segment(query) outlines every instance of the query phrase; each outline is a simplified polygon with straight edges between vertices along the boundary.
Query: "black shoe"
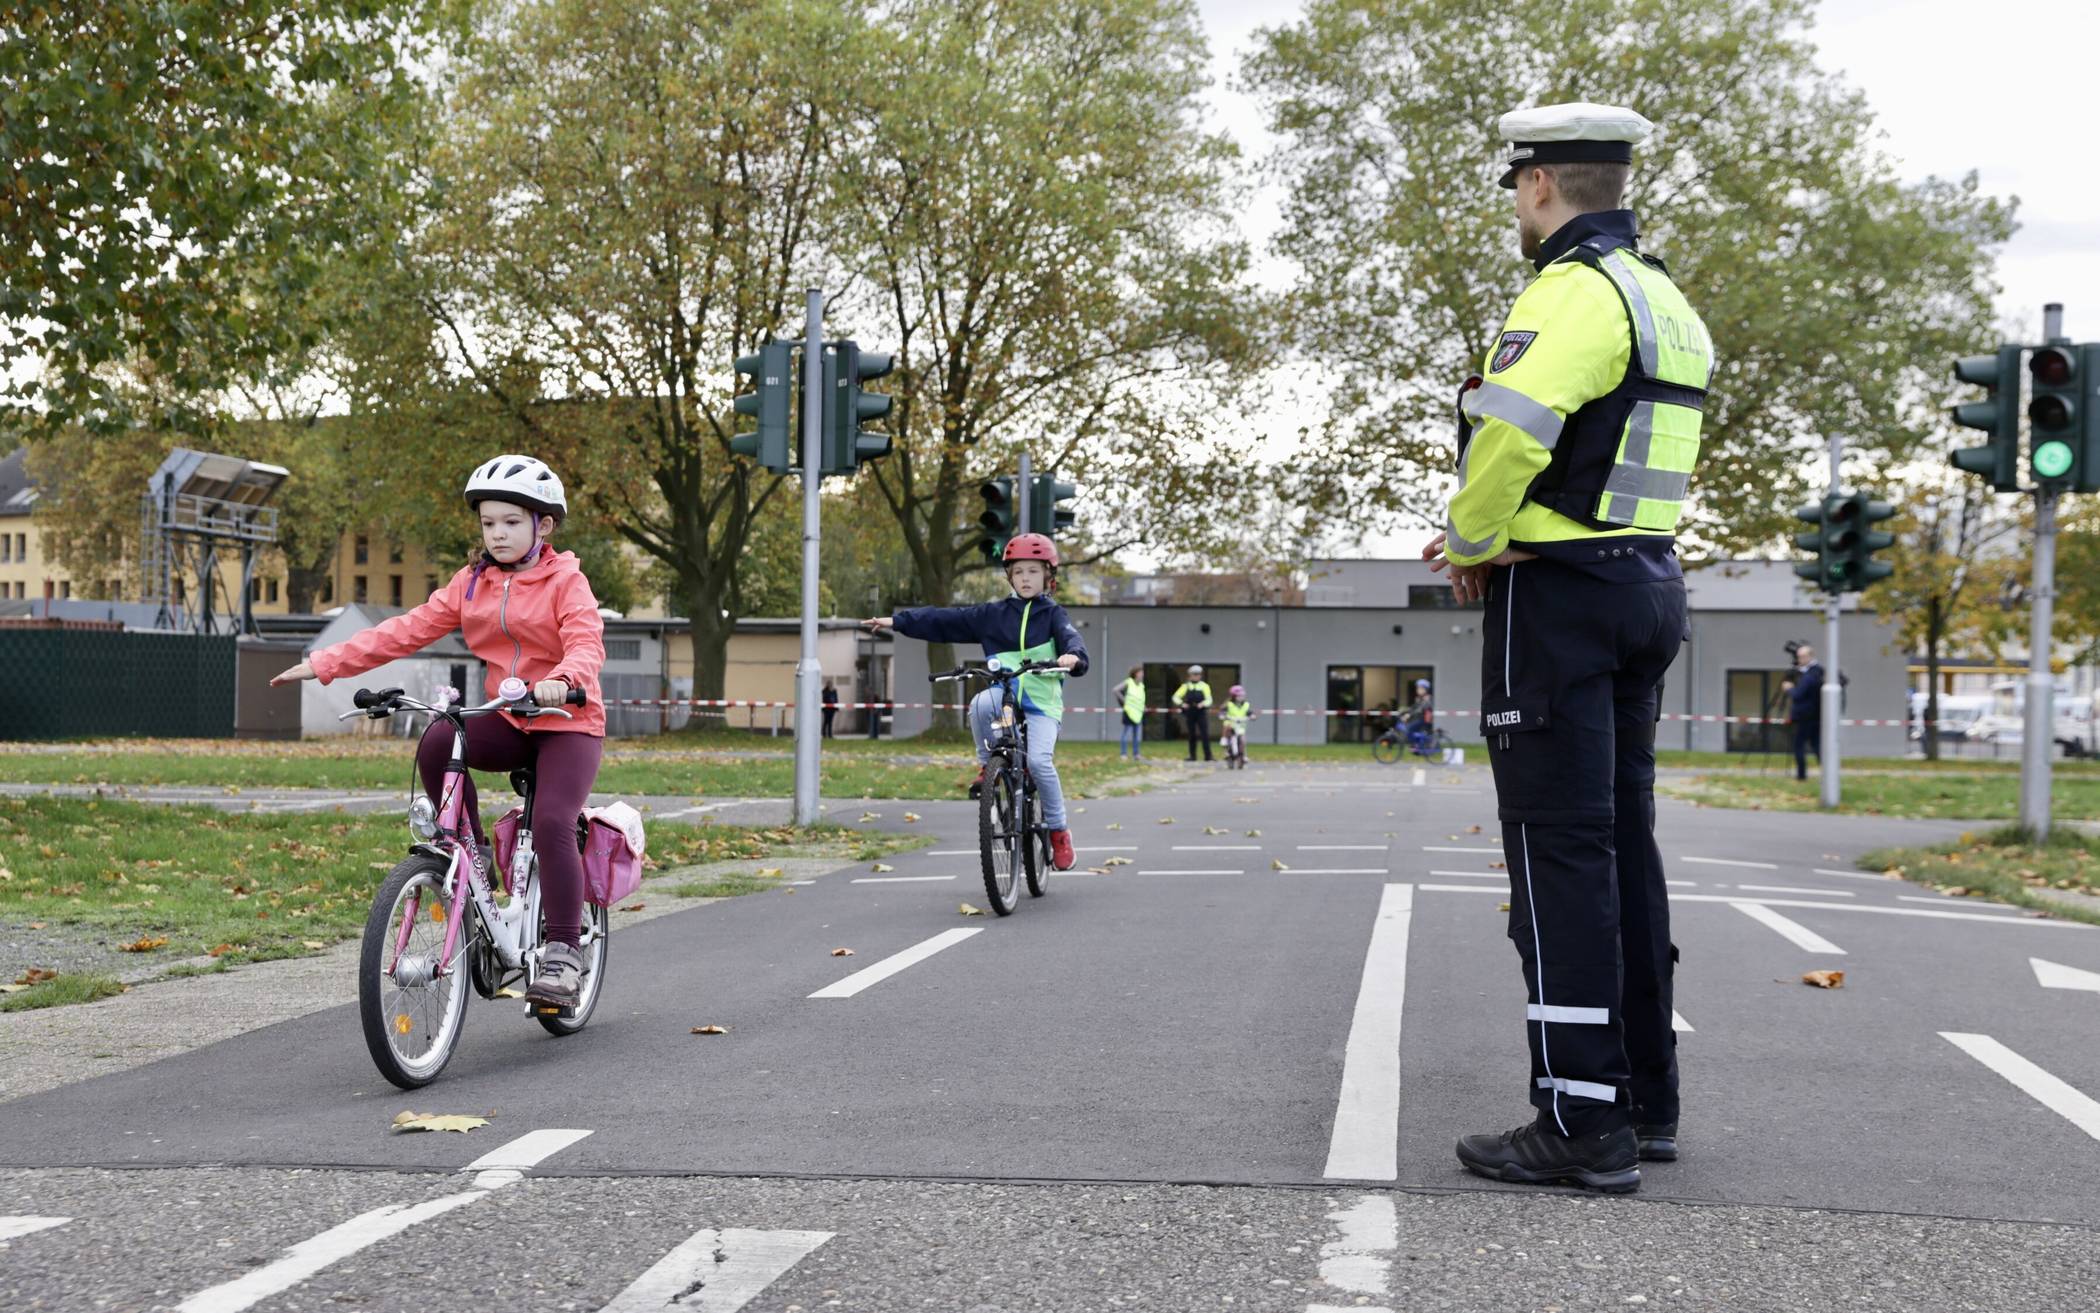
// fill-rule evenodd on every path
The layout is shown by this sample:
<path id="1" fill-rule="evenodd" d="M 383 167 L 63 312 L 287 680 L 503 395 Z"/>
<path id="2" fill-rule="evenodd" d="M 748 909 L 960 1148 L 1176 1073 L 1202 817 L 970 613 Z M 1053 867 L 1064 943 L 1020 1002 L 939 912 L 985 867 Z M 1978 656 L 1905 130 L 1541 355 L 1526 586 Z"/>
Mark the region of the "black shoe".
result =
<path id="1" fill-rule="evenodd" d="M 968 797 L 972 800 L 977 800 L 981 797 L 985 782 L 986 774 L 985 768 L 981 767 L 977 776 L 969 785 L 967 791 Z"/>
<path id="2" fill-rule="evenodd" d="M 1639 1158 L 1644 1161 L 1676 1161 L 1678 1157 L 1676 1122 L 1664 1123 L 1640 1124 L 1635 1127 Z"/>
<path id="3" fill-rule="evenodd" d="M 1458 1141 L 1457 1156 L 1469 1170 L 1480 1176 L 1512 1183 L 1537 1184 L 1572 1183 L 1586 1188 L 1615 1193 L 1636 1191 L 1641 1181 L 1636 1137 L 1630 1125 L 1568 1138 L 1533 1122 L 1499 1135 L 1469 1135 Z"/>

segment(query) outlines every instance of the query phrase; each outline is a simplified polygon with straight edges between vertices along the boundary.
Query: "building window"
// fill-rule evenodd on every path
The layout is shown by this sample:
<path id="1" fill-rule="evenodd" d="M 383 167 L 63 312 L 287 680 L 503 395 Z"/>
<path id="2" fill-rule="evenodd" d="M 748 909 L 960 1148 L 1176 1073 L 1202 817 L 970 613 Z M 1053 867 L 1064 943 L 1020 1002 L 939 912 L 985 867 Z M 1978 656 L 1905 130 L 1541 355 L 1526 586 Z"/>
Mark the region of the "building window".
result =
<path id="1" fill-rule="evenodd" d="M 1455 599 L 1452 589 L 1446 584 L 1408 585 L 1408 609 L 1451 609 L 1478 610 L 1482 608 L 1482 603 L 1477 601 L 1461 605 Z"/>
<path id="2" fill-rule="evenodd" d="M 16 556 L 18 560 L 24 562 L 28 561 L 27 540 L 26 534 L 16 534 Z"/>
<path id="3" fill-rule="evenodd" d="M 609 661 L 639 661 L 641 656 L 641 641 L 637 638 L 632 639 L 604 639 L 606 658 Z"/>
<path id="4" fill-rule="evenodd" d="M 1726 674 L 1725 714 L 1731 717 L 1761 718 L 1783 722 L 1790 712 L 1789 700 L 1779 686 L 1793 672 L 1785 670 L 1729 670 Z M 1790 727 L 1783 723 L 1758 724 L 1731 723 L 1726 726 L 1726 751 L 1739 753 L 1787 752 L 1791 750 Z"/>
<path id="5" fill-rule="evenodd" d="M 389 606 L 398 607 L 403 606 L 404 588 L 403 576 L 396 574 L 389 576 Z"/>
<path id="6" fill-rule="evenodd" d="M 251 603 L 260 603 L 263 598 L 263 591 L 264 581 L 259 577 L 251 578 L 251 592 L 250 597 Z"/>
<path id="7" fill-rule="evenodd" d="M 333 603 L 333 579 L 331 577 L 322 579 L 319 591 L 319 600 L 325 606 Z"/>
<path id="8" fill-rule="evenodd" d="M 403 546 L 397 542 L 390 541 L 388 545 L 388 563 L 393 564 L 401 564 L 403 560 Z"/>
<path id="9" fill-rule="evenodd" d="M 280 593 L 279 581 L 273 578 L 266 582 L 266 602 L 275 603 L 279 601 Z"/>
<path id="10" fill-rule="evenodd" d="M 12 562 L 12 544 L 13 540 L 11 535 L 0 535 L 0 563 Z"/>
<path id="11" fill-rule="evenodd" d="M 356 575 L 353 579 L 353 590 L 352 599 L 354 603 L 363 603 L 367 601 L 367 575 Z"/>
<path id="12" fill-rule="evenodd" d="M 1327 711 L 1352 713 L 1328 717 L 1327 740 L 1331 742 L 1367 742 L 1398 721 L 1413 697 L 1413 684 L 1418 679 L 1430 679 L 1434 690 L 1434 670 L 1426 666 L 1329 666 L 1327 673 Z"/>
<path id="13" fill-rule="evenodd" d="M 367 535 L 360 534 L 355 537 L 354 544 L 354 564 L 363 565 L 369 563 L 369 541 Z"/>
<path id="14" fill-rule="evenodd" d="M 60 598 L 70 599 L 72 595 L 70 580 L 59 582 Z"/>

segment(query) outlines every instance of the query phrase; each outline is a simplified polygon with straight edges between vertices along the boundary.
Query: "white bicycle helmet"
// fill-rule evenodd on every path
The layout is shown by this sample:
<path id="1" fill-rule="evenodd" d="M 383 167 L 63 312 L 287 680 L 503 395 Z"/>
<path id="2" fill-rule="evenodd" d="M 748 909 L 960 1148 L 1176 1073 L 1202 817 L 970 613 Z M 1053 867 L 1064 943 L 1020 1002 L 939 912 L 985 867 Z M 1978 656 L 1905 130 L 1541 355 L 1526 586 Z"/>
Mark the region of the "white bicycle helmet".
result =
<path id="1" fill-rule="evenodd" d="M 507 454 L 498 457 L 477 468 L 469 477 L 464 492 L 467 503 L 476 507 L 484 500 L 494 499 L 519 505 L 541 514 L 550 515 L 559 523 L 566 515 L 565 490 L 559 477 L 541 460 L 526 455 Z"/>
<path id="2" fill-rule="evenodd" d="M 1204 671 L 1204 667 L 1199 664 L 1195 664 L 1188 667 L 1188 673 L 1191 677 L 1203 675 Z"/>

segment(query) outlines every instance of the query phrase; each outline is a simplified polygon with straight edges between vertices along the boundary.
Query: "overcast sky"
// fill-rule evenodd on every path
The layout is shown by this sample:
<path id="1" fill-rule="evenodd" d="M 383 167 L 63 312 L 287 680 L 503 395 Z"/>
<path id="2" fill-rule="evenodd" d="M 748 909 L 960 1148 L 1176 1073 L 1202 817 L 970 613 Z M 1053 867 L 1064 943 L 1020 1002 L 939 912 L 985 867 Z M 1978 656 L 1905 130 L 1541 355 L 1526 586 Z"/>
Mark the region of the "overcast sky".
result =
<path id="1" fill-rule="evenodd" d="M 2100 74 L 2100 4 L 2036 0 L 1981 4 L 1974 0 L 1824 0 L 1811 34 L 1825 67 L 1863 91 L 1885 136 L 1883 145 L 1907 180 L 1977 172 L 1986 192 L 2019 197 L 2020 230 L 2001 254 L 1999 314 L 2007 327 L 2038 333 L 2042 302 L 2055 299 L 2066 304 L 2066 331 L 2080 341 L 2100 338 L 2100 182 L 2090 161 L 2067 151 L 2064 145 L 2080 128 L 2084 100 L 2073 92 Z M 1255 28 L 1291 21 L 1304 8 L 1298 0 L 1199 0 L 1213 49 L 1217 121 L 1256 159 L 1268 145 L 1256 104 L 1226 85 Z M 1263 239 L 1275 223 L 1275 197 L 1269 196 L 1248 215 L 1252 237 Z M 2053 135 L 2040 125 L 2050 115 L 2062 129 Z"/>

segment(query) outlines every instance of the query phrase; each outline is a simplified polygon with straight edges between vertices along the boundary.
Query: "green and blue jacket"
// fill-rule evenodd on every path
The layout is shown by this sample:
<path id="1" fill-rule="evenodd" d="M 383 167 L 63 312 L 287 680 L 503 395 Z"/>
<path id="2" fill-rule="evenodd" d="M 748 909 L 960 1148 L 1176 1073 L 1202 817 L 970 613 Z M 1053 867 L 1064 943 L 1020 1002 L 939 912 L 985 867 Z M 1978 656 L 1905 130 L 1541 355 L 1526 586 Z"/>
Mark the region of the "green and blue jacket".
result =
<path id="1" fill-rule="evenodd" d="M 970 606 L 909 608 L 896 611 L 891 618 L 897 634 L 934 642 L 975 642 L 981 644 L 986 655 L 1010 667 L 1027 662 L 1048 662 L 1069 654 L 1079 658 L 1070 675 L 1083 675 L 1090 665 L 1084 642 L 1063 607 L 1043 595 L 1025 600 L 1016 595 L 999 601 Z M 1024 675 L 1017 690 L 1025 711 L 1042 714 L 1061 722 L 1063 710 L 1062 680 L 1048 675 Z"/>

